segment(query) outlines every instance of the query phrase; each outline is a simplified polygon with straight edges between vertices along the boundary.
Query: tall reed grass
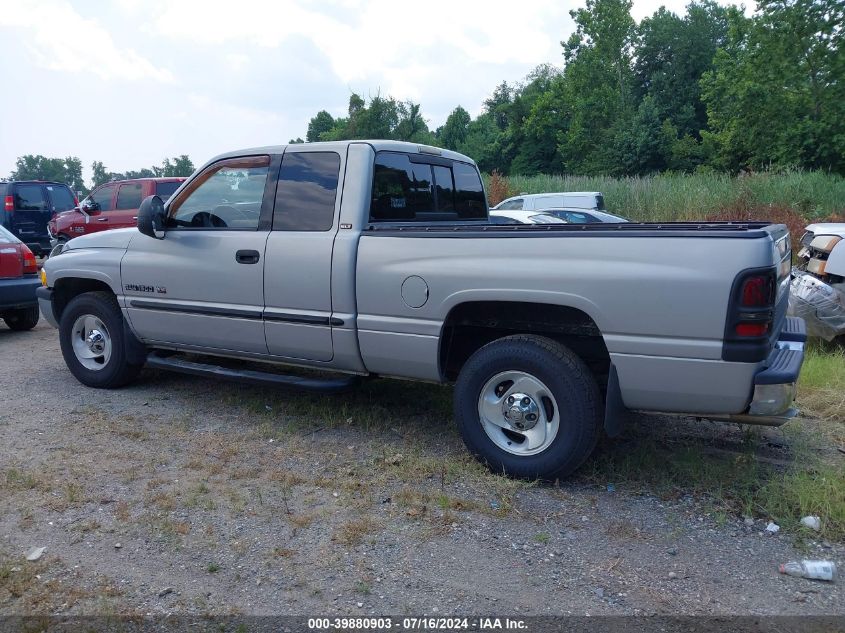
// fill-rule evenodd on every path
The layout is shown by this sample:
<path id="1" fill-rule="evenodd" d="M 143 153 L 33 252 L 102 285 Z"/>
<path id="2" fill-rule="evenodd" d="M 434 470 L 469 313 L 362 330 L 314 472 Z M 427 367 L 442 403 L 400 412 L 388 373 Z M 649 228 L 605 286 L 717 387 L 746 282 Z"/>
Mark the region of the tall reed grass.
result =
<path id="1" fill-rule="evenodd" d="M 506 179 L 509 194 L 569 191 L 599 191 L 603 193 L 608 211 L 640 221 L 700 220 L 726 209 L 749 209 L 770 206 L 787 207 L 809 220 L 845 213 L 845 178 L 822 172 L 789 171 L 780 173 L 766 172 L 736 177 L 715 173 L 675 174 L 622 178 L 578 176 L 512 176 Z"/>

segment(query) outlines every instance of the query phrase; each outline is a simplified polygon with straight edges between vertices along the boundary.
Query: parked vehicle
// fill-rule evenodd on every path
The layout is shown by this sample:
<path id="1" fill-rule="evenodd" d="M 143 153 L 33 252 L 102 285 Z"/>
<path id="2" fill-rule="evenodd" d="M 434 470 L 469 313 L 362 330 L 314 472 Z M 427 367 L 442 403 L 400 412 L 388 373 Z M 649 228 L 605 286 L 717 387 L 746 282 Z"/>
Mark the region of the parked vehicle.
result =
<path id="1" fill-rule="evenodd" d="M 601 192 L 556 192 L 558 193 L 524 194 L 508 198 L 496 205 L 490 210 L 543 210 L 553 208 L 559 208 L 605 211 L 604 199 Z"/>
<path id="2" fill-rule="evenodd" d="M 52 215 L 74 208 L 77 203 L 76 197 L 67 184 L 47 181 L 9 181 L 0 183 L 0 196 L 4 202 L 3 210 L 0 216 L 0 226 L 4 227 L 26 244 L 31 251 L 40 256 L 47 254 L 51 247 L 47 225 Z"/>
<path id="3" fill-rule="evenodd" d="M 139 209 L 138 230 L 117 230 L 73 239 L 45 263 L 46 285 L 37 291 L 43 315 L 58 329 L 62 354 L 71 373 L 85 385 L 111 389 L 131 382 L 143 366 L 326 392 L 352 388 L 358 376 L 387 376 L 454 384 L 455 419 L 468 449 L 493 470 L 521 477 L 566 477 L 591 454 L 602 428 L 616 434 L 627 409 L 683 413 L 778 426 L 797 414 L 791 406 L 804 353 L 803 321 L 786 317 L 791 249 L 786 227 L 764 223 L 490 225 L 480 174 L 470 158 L 450 151 L 394 141 L 346 141 L 269 147 L 226 153 L 207 162 L 165 205 L 159 197 L 148 197 Z M 185 352 L 309 367 L 348 374 L 347 378 L 296 377 L 257 369 L 234 369 L 184 356 Z"/>
<path id="4" fill-rule="evenodd" d="M 555 216 L 568 223 L 573 224 L 608 223 L 627 223 L 629 220 L 620 216 L 601 211 L 595 210 L 585 211 L 577 209 L 568 209 L 550 208 L 548 209 L 543 209 L 542 213 Z"/>
<path id="5" fill-rule="evenodd" d="M 793 276 L 792 288 L 788 313 L 805 318 L 809 334 L 829 340 L 845 335 L 845 240 L 845 223 L 818 223 L 809 225 L 801 239 L 802 247 L 798 254 Z"/>
<path id="6" fill-rule="evenodd" d="M 22 331 L 32 329 L 40 319 L 36 290 L 41 287 L 36 258 L 30 249 L 7 229 L 0 226 L 0 316 L 10 329 Z"/>
<path id="7" fill-rule="evenodd" d="M 110 182 L 96 188 L 76 207 L 55 215 L 48 223 L 48 230 L 54 246 L 78 236 L 111 229 L 132 227 L 136 226 L 138 208 L 145 197 L 157 195 L 166 201 L 186 178 L 145 178 Z"/>
<path id="8" fill-rule="evenodd" d="M 490 223 L 501 224 L 557 224 L 564 223 L 565 220 L 544 212 L 524 211 L 490 211 L 489 218 Z"/>

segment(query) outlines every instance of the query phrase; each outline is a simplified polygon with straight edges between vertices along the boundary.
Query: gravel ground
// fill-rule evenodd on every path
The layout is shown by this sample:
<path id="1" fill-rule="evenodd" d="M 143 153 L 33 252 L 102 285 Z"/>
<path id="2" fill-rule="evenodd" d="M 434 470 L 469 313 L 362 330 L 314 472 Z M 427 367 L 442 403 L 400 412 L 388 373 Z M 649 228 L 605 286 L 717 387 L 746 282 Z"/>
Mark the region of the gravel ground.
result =
<path id="1" fill-rule="evenodd" d="M 134 386 L 115 391 L 90 390 L 76 382 L 64 366 L 55 331 L 43 322 L 30 333 L 15 333 L 0 327 L 0 614 L 438 614 L 711 614 L 845 614 L 842 585 L 779 576 L 778 563 L 805 557 L 845 561 L 841 544 L 811 542 L 798 552 L 789 534 L 763 536 L 765 520 L 749 525 L 741 517 L 719 515 L 703 500 L 684 493 L 668 498 L 616 483 L 615 490 L 582 475 L 559 486 L 522 484 L 489 474 L 467 456 L 451 423 L 448 388 L 393 381 L 373 381 L 352 394 L 331 397 L 296 394 L 147 370 Z M 747 438 L 734 426 L 671 418 L 635 420 L 642 432 L 659 427 L 730 454 Z M 782 435 L 760 436 L 757 449 L 762 459 L 787 460 Z M 35 547 L 47 547 L 40 561 L 29 562 L 23 557 Z"/>

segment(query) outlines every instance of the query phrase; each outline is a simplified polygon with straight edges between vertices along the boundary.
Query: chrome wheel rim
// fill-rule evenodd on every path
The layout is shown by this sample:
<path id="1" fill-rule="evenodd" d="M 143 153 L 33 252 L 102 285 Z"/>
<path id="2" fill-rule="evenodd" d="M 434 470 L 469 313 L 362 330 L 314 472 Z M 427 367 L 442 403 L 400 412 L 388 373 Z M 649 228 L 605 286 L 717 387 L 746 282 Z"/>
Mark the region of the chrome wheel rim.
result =
<path id="1" fill-rule="evenodd" d="M 547 449 L 556 438 L 560 427 L 560 410 L 552 393 L 542 381 L 527 372 L 517 371 L 507 371 L 495 375 L 486 382 L 479 395 L 478 410 L 480 421 L 485 432 L 498 448 L 515 455 L 526 456 L 538 454 Z"/>
<path id="2" fill-rule="evenodd" d="M 96 316 L 88 314 L 79 316 L 75 321 L 71 332 L 72 348 L 77 359 L 84 368 L 98 372 L 107 365 L 112 353 L 112 341 L 108 330 L 103 322 Z"/>

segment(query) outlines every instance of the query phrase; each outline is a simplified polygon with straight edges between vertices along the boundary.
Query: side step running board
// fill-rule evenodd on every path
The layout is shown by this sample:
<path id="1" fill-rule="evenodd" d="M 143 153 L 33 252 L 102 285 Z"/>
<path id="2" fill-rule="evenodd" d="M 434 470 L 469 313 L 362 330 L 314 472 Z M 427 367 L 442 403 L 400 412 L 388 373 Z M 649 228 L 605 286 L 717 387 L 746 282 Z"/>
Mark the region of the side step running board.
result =
<path id="1" fill-rule="evenodd" d="M 252 370 L 232 369 L 214 365 L 190 361 L 174 356 L 162 356 L 152 353 L 147 357 L 146 366 L 152 368 L 168 370 L 195 375 L 219 378 L 255 384 L 261 384 L 285 387 L 295 389 L 329 393 L 337 393 L 350 390 L 359 384 L 361 380 L 359 376 L 353 376 L 342 378 L 309 378 Z"/>

